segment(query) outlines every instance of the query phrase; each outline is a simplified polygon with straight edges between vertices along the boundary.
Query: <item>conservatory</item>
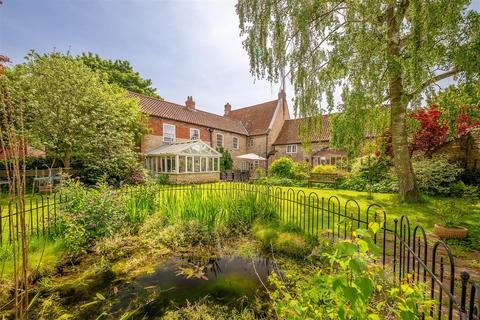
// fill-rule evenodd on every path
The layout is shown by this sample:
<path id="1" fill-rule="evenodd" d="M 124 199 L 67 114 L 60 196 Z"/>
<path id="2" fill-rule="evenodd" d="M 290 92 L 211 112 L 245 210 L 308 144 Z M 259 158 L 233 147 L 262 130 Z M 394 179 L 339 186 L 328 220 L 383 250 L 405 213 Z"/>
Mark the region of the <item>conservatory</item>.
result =
<path id="1" fill-rule="evenodd" d="M 147 152 L 145 159 L 145 168 L 150 171 L 156 173 L 169 175 L 169 182 L 176 183 L 197 183 L 218 181 L 220 177 L 220 160 L 221 154 L 206 144 L 198 140 L 194 141 L 180 142 L 165 144 L 156 149 Z"/>

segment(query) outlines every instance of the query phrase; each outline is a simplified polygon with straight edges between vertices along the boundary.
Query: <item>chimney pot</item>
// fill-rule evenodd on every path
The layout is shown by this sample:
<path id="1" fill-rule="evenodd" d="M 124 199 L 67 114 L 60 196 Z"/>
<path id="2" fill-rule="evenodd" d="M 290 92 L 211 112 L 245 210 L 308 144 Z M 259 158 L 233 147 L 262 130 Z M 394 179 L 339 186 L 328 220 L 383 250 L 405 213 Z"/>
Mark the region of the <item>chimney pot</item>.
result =
<path id="1" fill-rule="evenodd" d="M 278 94 L 278 99 L 286 100 L 286 94 L 284 89 L 281 89 Z"/>
<path id="2" fill-rule="evenodd" d="M 195 110 L 195 101 L 193 101 L 193 97 L 191 96 L 187 96 L 187 99 L 185 103 L 186 107 L 190 109 Z"/>
<path id="3" fill-rule="evenodd" d="M 224 110 L 224 116 L 226 116 L 231 112 L 232 108 L 232 107 L 228 102 L 226 105 L 225 103 Z"/>

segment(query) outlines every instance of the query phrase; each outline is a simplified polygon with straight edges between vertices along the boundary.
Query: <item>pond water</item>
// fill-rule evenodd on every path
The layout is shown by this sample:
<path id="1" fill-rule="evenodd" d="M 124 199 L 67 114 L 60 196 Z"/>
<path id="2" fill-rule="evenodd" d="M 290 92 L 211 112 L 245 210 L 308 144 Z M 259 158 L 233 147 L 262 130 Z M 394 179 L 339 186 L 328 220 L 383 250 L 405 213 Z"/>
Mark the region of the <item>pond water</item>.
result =
<path id="1" fill-rule="evenodd" d="M 188 302 L 192 303 L 208 296 L 209 301 L 233 307 L 240 307 L 252 301 L 256 295 L 265 292 L 261 280 L 266 284 L 268 275 L 272 272 L 272 265 L 268 259 L 245 259 L 238 257 L 224 257 L 216 259 L 206 259 L 172 258 L 156 267 L 153 272 L 137 277 L 130 282 L 113 281 L 110 285 L 113 293 L 108 294 L 107 300 L 111 306 L 109 316 L 119 317 L 128 310 L 138 309 L 133 318 L 146 319 L 155 318 L 162 315 L 168 310 L 177 307 L 185 306 Z M 87 310 L 85 316 L 91 316 Z"/>

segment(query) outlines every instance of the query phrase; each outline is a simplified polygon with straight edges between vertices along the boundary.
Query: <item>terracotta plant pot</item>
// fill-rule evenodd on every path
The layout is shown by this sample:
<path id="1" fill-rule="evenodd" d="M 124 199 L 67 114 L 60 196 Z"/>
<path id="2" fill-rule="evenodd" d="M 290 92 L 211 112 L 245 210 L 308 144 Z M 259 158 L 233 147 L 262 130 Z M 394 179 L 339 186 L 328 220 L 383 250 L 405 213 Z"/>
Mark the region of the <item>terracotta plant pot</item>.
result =
<path id="1" fill-rule="evenodd" d="M 441 238 L 448 239 L 464 239 L 468 234 L 468 229 L 463 227 L 446 227 L 436 224 L 435 223 L 434 230 L 435 234 Z"/>

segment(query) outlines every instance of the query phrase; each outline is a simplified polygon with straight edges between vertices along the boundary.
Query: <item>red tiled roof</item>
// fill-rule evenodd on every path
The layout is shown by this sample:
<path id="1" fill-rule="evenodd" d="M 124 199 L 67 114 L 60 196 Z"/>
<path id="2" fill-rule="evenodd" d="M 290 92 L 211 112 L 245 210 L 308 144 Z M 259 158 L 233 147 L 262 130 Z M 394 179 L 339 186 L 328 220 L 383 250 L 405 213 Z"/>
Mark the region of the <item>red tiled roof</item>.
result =
<path id="1" fill-rule="evenodd" d="M 292 144 L 301 143 L 301 140 L 298 131 L 300 123 L 305 119 L 293 119 L 285 121 L 281 130 L 276 140 L 273 144 L 274 145 Z M 313 132 L 311 142 L 329 142 L 329 126 L 328 115 L 322 115 L 322 123 L 321 127 L 315 132 Z"/>
<path id="2" fill-rule="evenodd" d="M 151 97 L 142 95 L 137 93 L 129 92 L 128 96 L 132 98 L 139 98 L 139 103 L 143 112 L 149 115 L 184 122 L 209 127 L 235 133 L 246 135 L 248 134 L 247 130 L 241 122 L 235 119 L 218 115 L 195 109 L 193 110 L 185 106 Z"/>
<path id="3" fill-rule="evenodd" d="M 278 100 L 275 100 L 267 102 L 247 107 L 230 111 L 227 118 L 235 119 L 241 121 L 247 130 L 249 135 L 256 135 L 263 134 L 267 133 L 270 123 L 274 115 L 277 106 Z"/>

